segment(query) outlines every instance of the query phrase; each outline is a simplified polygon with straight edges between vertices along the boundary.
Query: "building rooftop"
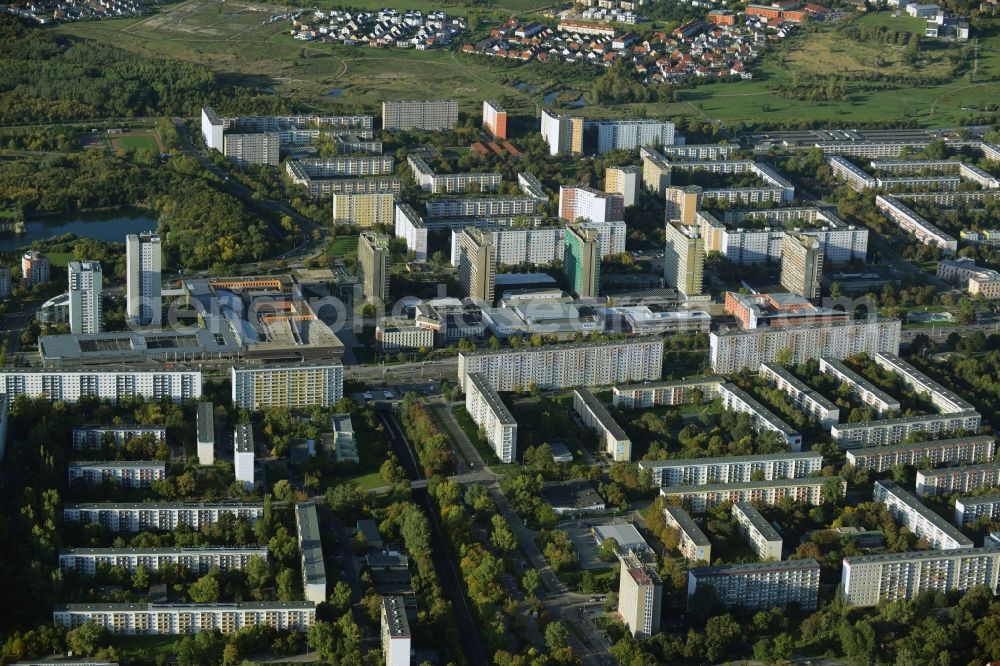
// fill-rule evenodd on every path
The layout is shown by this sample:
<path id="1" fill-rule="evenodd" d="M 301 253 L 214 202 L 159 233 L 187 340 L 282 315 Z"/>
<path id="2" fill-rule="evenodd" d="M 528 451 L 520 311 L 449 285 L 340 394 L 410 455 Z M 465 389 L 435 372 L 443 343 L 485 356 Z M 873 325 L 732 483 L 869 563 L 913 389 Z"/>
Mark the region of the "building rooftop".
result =
<path id="1" fill-rule="evenodd" d="M 588 388 L 579 388 L 574 390 L 574 394 L 579 397 L 613 439 L 621 441 L 630 439 L 623 428 L 618 424 L 607 409 L 607 408 Z"/>
<path id="2" fill-rule="evenodd" d="M 180 509 L 191 510 L 242 509 L 263 510 L 263 502 L 226 502 L 152 502 L 130 503 L 68 503 L 63 505 L 64 510 L 145 510 L 167 510 Z"/>
<path id="3" fill-rule="evenodd" d="M 710 546 L 711 542 L 695 522 L 690 516 L 687 511 L 679 507 L 668 506 L 666 510 L 673 518 L 680 528 L 696 546 Z"/>
<path id="4" fill-rule="evenodd" d="M 796 388 L 800 392 L 825 410 L 833 410 L 838 408 L 835 404 L 817 391 L 800 380 L 790 372 L 779 364 L 770 362 L 760 364 L 768 369 Z"/>
<path id="5" fill-rule="evenodd" d="M 498 394 L 481 373 L 469 373 L 468 379 L 480 394 L 500 423 L 504 425 L 512 425 L 516 426 L 517 422 Z"/>
<path id="6" fill-rule="evenodd" d="M 263 602 L 232 602 L 159 604 L 147 603 L 102 603 L 58 604 L 52 607 L 54 612 L 163 612 L 175 610 L 181 612 L 259 610 L 264 611 L 271 610 L 310 611 L 315 609 L 315 603 L 308 601 L 267 601 Z"/>
<path id="7" fill-rule="evenodd" d="M 623 570 L 628 573 L 636 584 L 642 586 L 658 585 L 662 583 L 659 576 L 654 568 L 645 564 L 634 554 L 630 552 L 621 558 L 622 566 Z"/>
<path id="8" fill-rule="evenodd" d="M 961 504 L 966 507 L 981 504 L 983 505 L 988 504 L 1000 503 L 1000 494 L 992 494 L 990 495 L 966 496 L 956 498 L 956 505 Z"/>
<path id="9" fill-rule="evenodd" d="M 140 461 L 70 461 L 68 464 L 69 469 L 96 468 L 111 468 L 134 469 L 140 469 L 155 468 L 165 470 L 167 464 L 162 461 L 150 461 L 142 460 Z"/>
<path id="10" fill-rule="evenodd" d="M 880 401 L 889 404 L 899 405 L 899 401 L 884 391 L 875 386 L 872 382 L 849 367 L 843 362 L 837 359 L 828 357 L 822 357 L 822 361 L 828 364 L 838 372 L 844 375 L 852 382 L 859 385 L 864 390 L 871 393 Z"/>
<path id="11" fill-rule="evenodd" d="M 572 481 L 548 483 L 543 489 L 543 495 L 548 503 L 555 507 L 574 509 L 584 509 L 594 507 L 605 507 L 605 502 L 590 482 L 583 480 L 570 480 Z"/>
<path id="12" fill-rule="evenodd" d="M 821 486 L 828 481 L 839 477 L 821 477 L 764 480 L 722 484 L 710 484 L 660 487 L 660 494 L 664 496 L 716 492 L 722 492 L 732 490 L 749 490 L 773 488 L 813 486 Z"/>
<path id="13" fill-rule="evenodd" d="M 199 442 L 208 443 L 214 442 L 215 435 L 214 412 L 214 406 L 212 402 L 203 401 L 198 403 L 197 416 L 197 439 Z"/>
<path id="14" fill-rule="evenodd" d="M 593 528 L 595 538 L 600 542 L 610 538 L 614 538 L 622 551 L 639 548 L 648 550 L 649 546 L 632 523 L 626 524 L 608 524 L 597 526 Z"/>
<path id="15" fill-rule="evenodd" d="M 871 323 L 877 323 L 882 324 L 895 322 L 901 324 L 901 320 L 894 318 L 879 317 L 876 322 L 866 321 L 854 321 L 814 324 L 800 326 L 793 329 L 781 328 L 773 329 L 769 328 L 746 330 L 739 328 L 727 328 L 711 332 L 713 336 L 725 337 L 741 335 L 765 335 L 773 333 L 777 334 L 844 327 L 857 327 L 867 325 Z"/>
<path id="16" fill-rule="evenodd" d="M 772 562 L 749 563 L 695 568 L 688 571 L 695 577 L 728 576 L 734 576 L 789 571 L 815 570 L 818 574 L 820 568 L 818 562 L 813 559 L 804 559 L 800 560 L 787 560 Z"/>
<path id="17" fill-rule="evenodd" d="M 962 419 L 981 416 L 977 411 L 962 411 L 957 412 L 930 414 L 879 420 L 866 422 L 837 424 L 833 427 L 839 432 L 877 427 L 879 428 L 894 427 L 900 425 L 922 422 L 930 422 L 957 419 Z"/>
<path id="18" fill-rule="evenodd" d="M 404 598 L 396 596 L 382 596 L 383 613 L 386 624 L 385 628 L 391 638 L 405 638 L 411 635 L 403 599 Z"/>
<path id="19" fill-rule="evenodd" d="M 725 388 L 748 406 L 754 413 L 784 434 L 788 436 L 798 435 L 799 433 L 749 394 L 735 385 L 728 382 L 724 384 Z"/>
<path id="20" fill-rule="evenodd" d="M 59 551 L 60 555 L 93 556 L 101 555 L 110 556 L 118 555 L 125 556 L 148 554 L 180 555 L 187 554 L 193 555 L 204 554 L 250 554 L 262 557 L 266 559 L 268 555 L 267 545 L 259 546 L 239 546 L 235 547 L 221 546 L 186 547 L 146 547 L 124 548 L 64 548 Z"/>
<path id="21" fill-rule="evenodd" d="M 380 533 L 376 521 L 369 519 L 362 519 L 357 521 L 356 526 L 357 531 L 361 533 L 369 545 L 382 543 L 382 537 Z"/>
<path id="22" fill-rule="evenodd" d="M 992 442 L 996 439 L 990 435 L 975 436 L 905 443 L 883 446 L 866 446 L 853 449 L 848 453 L 856 457 L 861 456 L 892 454 L 901 451 L 905 451 L 925 449 L 932 449 L 950 446 L 960 443 L 971 443 L 975 442 L 982 443 Z"/>
<path id="23" fill-rule="evenodd" d="M 749 502 L 738 502 L 733 505 L 734 510 L 739 510 L 748 520 L 756 531 L 767 541 L 781 541 L 781 537 L 773 527 L 753 505 Z"/>
<path id="24" fill-rule="evenodd" d="M 253 426 L 250 424 L 239 424 L 235 427 L 234 434 L 234 443 L 235 451 L 239 453 L 254 453 L 254 447 Z"/>
<path id="25" fill-rule="evenodd" d="M 677 380 L 661 381 L 654 381 L 622 385 L 613 387 L 613 390 L 617 392 L 627 392 L 637 390 L 651 390 L 678 387 L 700 386 L 712 384 L 718 385 L 725 382 L 725 378 L 718 375 L 700 375 Z"/>
<path id="26" fill-rule="evenodd" d="M 295 504 L 295 516 L 303 569 L 303 579 L 306 584 L 326 584 L 325 567 L 316 507 L 313 502 L 303 502 Z"/>
<path id="27" fill-rule="evenodd" d="M 973 542 L 958 529 L 948 521 L 922 503 L 912 494 L 893 482 L 887 481 L 875 481 L 876 486 L 880 485 L 893 496 L 958 544 L 973 546 Z"/>
<path id="28" fill-rule="evenodd" d="M 981 548 L 951 549 L 939 549 L 880 554 L 852 556 L 844 557 L 843 564 L 862 564 L 884 562 L 897 562 L 935 560 L 953 558 L 977 557 L 990 554 L 996 555 L 1000 553 L 1000 548 L 989 547 Z"/>
<path id="29" fill-rule="evenodd" d="M 517 350 L 486 351 L 462 353 L 461 356 L 469 357 L 492 356 L 505 356 L 518 353 L 548 353 L 571 349 L 595 349 L 626 345 L 635 345 L 645 343 L 662 343 L 662 339 L 654 336 L 634 336 L 624 339 L 593 341 L 584 341 L 555 344 L 549 344 L 540 348 L 524 348 Z"/>
<path id="30" fill-rule="evenodd" d="M 918 470 L 917 474 L 921 475 L 925 478 L 930 477 L 941 477 L 980 471 L 996 471 L 1000 470 L 1000 463 L 983 463 L 981 464 L 973 464 L 957 466 L 953 466 L 923 470 Z"/>
<path id="31" fill-rule="evenodd" d="M 822 455 L 811 451 L 802 451 L 800 452 L 786 452 L 770 454 L 762 454 L 739 456 L 728 456 L 701 458 L 684 458 L 649 461 L 645 460 L 639 461 L 639 468 L 660 468 L 705 465 L 731 464 L 791 460 L 808 460 L 815 459 L 822 460 Z"/>

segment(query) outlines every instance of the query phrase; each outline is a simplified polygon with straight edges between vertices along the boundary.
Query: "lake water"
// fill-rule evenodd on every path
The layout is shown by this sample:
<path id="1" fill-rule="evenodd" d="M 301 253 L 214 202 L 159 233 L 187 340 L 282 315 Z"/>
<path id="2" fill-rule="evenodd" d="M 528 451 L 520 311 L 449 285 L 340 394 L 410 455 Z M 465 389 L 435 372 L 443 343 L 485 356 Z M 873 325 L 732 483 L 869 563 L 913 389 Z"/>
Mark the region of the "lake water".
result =
<path id="1" fill-rule="evenodd" d="M 546 94 L 543 98 L 543 102 L 550 106 L 556 104 L 557 98 L 562 91 L 558 90 Z M 580 94 L 581 95 L 573 102 L 563 105 L 570 108 L 581 108 L 587 105 L 584 95 Z"/>
<path id="2" fill-rule="evenodd" d="M 339 97 L 343 94 L 343 89 L 341 88 L 334 88 L 329 92 L 329 96 L 334 97 Z"/>
<path id="3" fill-rule="evenodd" d="M 154 218 L 138 213 L 132 214 L 119 212 L 106 215 L 79 215 L 72 217 L 26 221 L 26 232 L 18 235 L 7 232 L 0 232 L 0 251 L 9 251 L 25 247 L 35 240 L 42 240 L 69 233 L 85 238 L 124 243 L 126 235 L 138 233 L 149 230 L 156 230 L 158 224 Z"/>

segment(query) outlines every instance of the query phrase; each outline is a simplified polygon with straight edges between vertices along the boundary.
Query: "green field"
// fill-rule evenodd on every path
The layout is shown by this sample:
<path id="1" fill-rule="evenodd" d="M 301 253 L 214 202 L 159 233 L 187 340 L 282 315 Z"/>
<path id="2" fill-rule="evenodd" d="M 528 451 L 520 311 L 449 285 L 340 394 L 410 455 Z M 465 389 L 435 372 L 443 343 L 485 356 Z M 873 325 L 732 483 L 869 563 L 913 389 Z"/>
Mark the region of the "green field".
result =
<path id="1" fill-rule="evenodd" d="M 373 111 L 383 99 L 412 97 L 415 91 L 443 91 L 459 100 L 464 111 L 476 112 L 484 98 L 496 98 L 520 115 L 535 115 L 547 91 L 560 90 L 586 91 L 590 86 L 584 68 L 546 66 L 535 63 L 509 68 L 489 58 L 444 50 L 424 51 L 341 46 L 292 40 L 287 21 L 266 22 L 274 9 L 208 0 L 190 0 L 147 18 L 61 24 L 54 30 L 97 40 L 147 55 L 202 63 L 223 75 L 285 95 L 295 95 L 314 110 L 336 112 Z M 818 33 L 801 32 L 776 52 L 763 55 L 751 81 L 711 83 L 678 90 L 678 103 L 585 107 L 578 112 L 587 116 L 693 116 L 730 123 L 747 122 L 770 125 L 804 121 L 851 123 L 913 121 L 922 126 L 949 126 L 970 119 L 974 113 L 1000 100 L 1000 19 L 990 19 L 977 34 L 979 56 L 972 72 L 944 85 L 900 85 L 889 90 L 863 90 L 858 84 L 848 84 L 848 99 L 828 102 L 783 98 L 775 95 L 772 88 L 788 83 L 793 75 L 818 76 L 871 69 L 877 55 L 881 55 L 880 73 L 892 75 L 906 71 L 899 61 L 899 47 L 854 42 L 823 26 Z M 924 74 L 933 75 L 946 71 L 946 57 L 956 49 L 973 47 L 969 45 L 924 44 L 920 66 Z M 880 11 L 855 19 L 864 24 L 877 24 L 915 32 L 922 22 Z M 504 4 L 504 10 L 519 11 L 534 7 L 544 0 L 522 0 Z M 452 13 L 484 12 L 475 8 L 445 5 L 443 9 Z M 431 8 L 420 0 L 410 0 L 397 7 Z M 375 0 L 363 0 L 361 7 L 383 6 Z M 530 92 L 517 89 L 519 82 L 531 86 Z M 341 90 L 337 98 L 330 95 L 334 88 Z"/>
<path id="2" fill-rule="evenodd" d="M 114 143 L 122 149 L 127 151 L 146 150 L 158 151 L 159 147 L 155 138 L 149 135 L 125 135 L 114 137 Z"/>
<path id="3" fill-rule="evenodd" d="M 338 236 L 329 243 L 326 250 L 327 256 L 332 258 L 341 257 L 350 252 L 356 252 L 358 244 L 358 236 L 350 235 L 352 236 Z"/>

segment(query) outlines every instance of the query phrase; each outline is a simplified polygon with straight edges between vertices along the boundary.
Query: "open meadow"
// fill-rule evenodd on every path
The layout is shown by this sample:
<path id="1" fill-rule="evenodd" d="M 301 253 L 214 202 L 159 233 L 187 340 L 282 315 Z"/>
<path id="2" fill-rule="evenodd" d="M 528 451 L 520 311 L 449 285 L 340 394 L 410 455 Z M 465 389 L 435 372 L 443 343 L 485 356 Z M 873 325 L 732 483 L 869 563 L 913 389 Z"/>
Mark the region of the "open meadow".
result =
<path id="1" fill-rule="evenodd" d="M 295 95 L 319 112 L 375 112 L 381 100 L 419 96 L 458 98 L 463 111 L 476 112 L 484 98 L 498 99 L 517 113 L 532 116 L 543 106 L 546 95 L 555 91 L 587 92 L 590 81 L 586 69 L 533 63 L 517 66 L 448 50 L 373 49 L 297 41 L 289 37 L 287 20 L 268 21 L 283 8 L 252 3 L 214 0 L 187 0 L 150 17 L 64 24 L 54 28 L 60 32 L 96 40 L 150 56 L 201 63 L 229 79 L 257 85 L 280 95 Z M 912 120 L 923 126 L 949 126 L 969 119 L 1000 99 L 1000 19 L 993 19 L 966 45 L 924 44 L 917 73 L 932 78 L 949 73 L 949 55 L 962 48 L 973 49 L 976 57 L 967 72 L 955 80 L 939 85 L 890 83 L 887 90 L 873 90 L 858 82 L 846 83 L 846 100 L 817 101 L 776 96 L 773 89 L 789 84 L 794 78 L 820 78 L 834 74 L 879 73 L 893 78 L 908 71 L 901 58 L 906 47 L 844 39 L 832 26 L 797 36 L 777 51 L 763 56 L 752 81 L 715 82 L 679 90 L 677 103 L 600 106 L 588 105 L 577 112 L 589 116 L 692 116 L 729 123 L 775 124 L 798 121 L 867 123 Z M 855 19 L 862 25 L 884 25 L 896 30 L 916 31 L 921 21 L 882 12 Z M 398 5 L 398 9 L 435 7 L 454 14 L 497 11 L 413 0 Z M 509 8 L 514 12 L 539 6 L 525 0 Z M 351 3 L 368 8 L 387 6 L 380 0 Z"/>

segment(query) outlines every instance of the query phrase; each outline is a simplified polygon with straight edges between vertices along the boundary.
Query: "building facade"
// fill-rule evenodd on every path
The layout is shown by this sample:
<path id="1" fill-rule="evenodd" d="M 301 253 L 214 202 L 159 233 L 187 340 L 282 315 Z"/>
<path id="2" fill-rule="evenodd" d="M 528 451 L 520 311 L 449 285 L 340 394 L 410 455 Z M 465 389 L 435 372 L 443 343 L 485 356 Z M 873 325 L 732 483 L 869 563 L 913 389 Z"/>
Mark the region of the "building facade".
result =
<path id="1" fill-rule="evenodd" d="M 100 524 L 113 532 L 138 532 L 154 530 L 171 531 L 183 524 L 197 531 L 203 526 L 214 524 L 224 515 L 229 515 L 252 523 L 263 518 L 263 504 L 238 502 L 224 503 L 117 503 L 63 504 L 63 521 Z"/>
<path id="2" fill-rule="evenodd" d="M 369 302 L 387 302 L 389 294 L 389 236 L 366 231 L 359 234 L 358 249 L 358 278 L 361 283 L 363 296 Z"/>
<path id="3" fill-rule="evenodd" d="M 95 334 L 101 332 L 102 318 L 102 290 L 103 276 L 101 264 L 95 261 L 72 261 L 67 265 L 69 286 L 69 318 L 70 332 L 75 335 L 86 334 Z"/>
<path id="4" fill-rule="evenodd" d="M 741 564 L 691 569 L 689 573 L 688 596 L 689 604 L 701 585 L 711 587 L 724 608 L 742 608 L 750 610 L 767 610 L 796 603 L 806 612 L 817 608 L 820 577 L 820 566 L 814 559 L 750 564 Z"/>
<path id="5" fill-rule="evenodd" d="M 591 229 L 570 226 L 566 229 L 564 239 L 564 271 L 574 294 L 581 298 L 589 298 L 598 296 L 600 291 L 601 248 L 597 232 Z"/>
<path id="6" fill-rule="evenodd" d="M 79 482 L 89 485 L 99 485 L 106 482 L 112 482 L 123 487 L 132 488 L 149 488 L 153 481 L 163 481 L 166 477 L 166 463 L 158 461 L 69 461 L 68 466 L 68 478 L 71 485 L 75 482 Z"/>
<path id="7" fill-rule="evenodd" d="M 482 430 L 500 461 L 504 463 L 512 463 L 516 461 L 517 453 L 517 422 L 498 394 L 480 373 L 471 373 L 467 379 L 465 404 L 466 410 L 474 421 Z"/>
<path id="8" fill-rule="evenodd" d="M 244 366 L 231 368 L 232 399 L 236 407 L 253 410 L 268 407 L 286 407 L 295 409 L 313 406 L 331 407 L 343 397 L 343 367 L 340 361 L 317 364 L 276 365 L 259 367 Z"/>
<path id="9" fill-rule="evenodd" d="M 200 370 L 178 370 L 166 371 L 132 369 L 125 371 L 70 371 L 18 370 L 0 373 L 0 389 L 10 397 L 25 395 L 32 397 L 44 397 L 51 401 L 59 400 L 74 403 L 84 397 L 90 396 L 116 403 L 122 399 L 139 396 L 151 400 L 169 399 L 177 403 L 201 397 L 202 388 L 202 374 Z"/>
<path id="10" fill-rule="evenodd" d="M 139 326 L 152 325 L 159 325 L 162 318 L 161 276 L 162 260 L 160 236 L 152 232 L 145 232 L 140 234 L 131 234 L 126 236 L 126 258 L 127 282 L 126 315 L 129 321 Z"/>
<path id="11" fill-rule="evenodd" d="M 467 227 L 458 236 L 458 284 L 465 295 L 477 301 L 483 301 L 489 305 L 493 304 L 495 297 L 494 291 L 495 285 L 497 260 L 493 232 Z"/>
<path id="12" fill-rule="evenodd" d="M 359 193 L 353 194 L 342 193 L 331 195 L 334 225 L 344 224 L 367 228 L 379 225 L 391 225 L 394 221 L 394 195 L 390 193 Z"/>
<path id="13" fill-rule="evenodd" d="M 601 442 L 606 453 L 616 462 L 631 460 L 631 441 L 625 432 L 604 406 L 591 391 L 586 388 L 574 389 L 573 402 L 573 407 L 585 425 L 597 430 Z"/>
<path id="14" fill-rule="evenodd" d="M 381 600 L 380 619 L 382 649 L 385 659 L 385 666 L 411 666 L 411 635 L 404 600 L 401 596 L 383 596 Z"/>
<path id="15" fill-rule="evenodd" d="M 678 532 L 678 551 L 690 562 L 703 562 L 707 564 L 711 562 L 711 543 L 707 537 L 685 510 L 679 507 L 667 506 L 664 511 L 665 524 Z"/>
<path id="16" fill-rule="evenodd" d="M 658 486 L 695 486 L 713 484 L 737 484 L 752 481 L 755 477 L 767 481 L 783 479 L 796 479 L 808 477 L 822 470 L 822 455 L 811 452 L 800 452 L 707 458 L 681 459 L 658 461 L 639 461 L 639 470 L 650 470 L 653 483 Z"/>
<path id="17" fill-rule="evenodd" d="M 22 277 L 26 287 L 32 287 L 49 281 L 50 277 L 50 267 L 49 260 L 43 253 L 33 250 L 29 250 L 23 254 L 21 261 L 22 273 Z"/>
<path id="18" fill-rule="evenodd" d="M 906 527 L 919 539 L 926 540 L 932 548 L 944 550 L 969 549 L 975 547 L 972 541 L 935 512 L 922 504 L 915 496 L 891 481 L 876 481 L 874 487 L 874 500 L 885 504 L 894 519 Z"/>
<path id="19" fill-rule="evenodd" d="M 732 515 L 751 548 L 761 560 L 781 560 L 783 543 L 781 537 L 777 532 L 750 502 L 738 502 L 732 505 Z"/>
<path id="20" fill-rule="evenodd" d="M 815 299 L 819 297 L 823 265 L 823 254 L 818 239 L 804 234 L 786 233 L 783 240 L 781 266 L 781 285 L 790 292 L 808 299 Z"/>
<path id="21" fill-rule="evenodd" d="M 434 131 L 451 129 L 458 123 L 458 100 L 415 100 L 393 101 L 386 100 L 382 104 L 382 110 L 383 130 L 421 130 Z"/>
<path id="22" fill-rule="evenodd" d="M 623 206 L 628 207 L 635 204 L 641 178 L 641 168 L 636 166 L 618 166 L 607 168 L 605 174 L 605 193 L 616 194 L 622 197 Z"/>
<path id="23" fill-rule="evenodd" d="M 666 225 L 666 243 L 664 255 L 664 276 L 667 284 L 674 287 L 685 296 L 693 296 L 701 294 L 703 290 L 704 260 L 704 246 L 697 227 L 678 224 L 671 222 Z"/>
<path id="24" fill-rule="evenodd" d="M 304 595 L 307 601 L 317 604 L 327 602 L 327 584 L 319 524 L 315 503 L 311 502 L 296 502 L 295 509 L 295 520 L 303 582 Z"/>
<path id="25" fill-rule="evenodd" d="M 211 568 L 224 570 L 243 570 L 254 557 L 268 561 L 268 550 L 266 546 L 254 547 L 168 547 L 146 548 L 73 548 L 61 550 L 59 554 L 59 568 L 64 571 L 71 571 L 90 576 L 96 575 L 99 569 L 105 567 L 119 567 L 133 573 L 141 566 L 148 571 L 158 571 L 166 564 L 182 567 L 193 575 L 202 576 L 208 573 Z"/>
<path id="26" fill-rule="evenodd" d="M 483 125 L 496 139 L 507 139 L 507 111 L 502 108 L 499 104 L 491 100 L 484 100 L 483 105 Z"/>
<path id="27" fill-rule="evenodd" d="M 636 637 L 648 637 L 659 631 L 662 602 L 662 583 L 655 568 L 644 563 L 632 552 L 628 552 L 624 556 L 620 556 L 621 566 L 618 602 L 618 613 L 628 630 Z"/>
<path id="28" fill-rule="evenodd" d="M 724 484 L 720 483 L 695 486 L 675 486 L 661 487 L 660 494 L 673 504 L 681 504 L 695 513 L 701 513 L 723 502 L 759 502 L 768 506 L 774 506 L 786 497 L 813 506 L 820 506 L 824 500 L 824 488 L 827 483 L 839 483 L 842 492 L 846 492 L 846 482 L 837 480 L 837 477 L 813 477 L 794 479 L 778 479 L 767 481 L 752 480 L 735 484 Z"/>
<path id="29" fill-rule="evenodd" d="M 916 496 L 921 497 L 932 497 L 940 495 L 949 495 L 957 493 L 967 493 L 989 488 L 1000 486 L 1000 464 L 994 463 L 985 463 L 955 467 L 921 470 L 917 470 L 916 481 Z"/>
<path id="30" fill-rule="evenodd" d="M 935 550 L 847 557 L 843 561 L 841 587 L 847 604 L 853 606 L 874 606 L 881 603 L 913 599 L 923 592 L 947 592 L 955 590 L 965 590 L 977 586 L 985 586 L 991 589 L 994 595 L 1000 594 L 1000 548 L 980 548 L 965 550 Z"/>
<path id="31" fill-rule="evenodd" d="M 559 207 L 559 217 L 573 223 L 580 220 L 587 222 L 603 222 L 622 221 L 624 217 L 624 200 L 622 194 L 602 192 L 588 187 L 570 187 L 560 186 Z"/>
<path id="32" fill-rule="evenodd" d="M 224 634 L 231 634 L 245 627 L 266 626 L 279 631 L 295 630 L 304 632 L 315 623 L 315 605 L 311 602 L 242 602 L 237 603 L 179 604 L 78 604 L 58 605 L 53 608 L 53 622 L 68 630 L 92 623 L 114 635 L 184 635 L 217 630 Z"/>
<path id="33" fill-rule="evenodd" d="M 926 462 L 932 466 L 979 463 L 993 460 L 995 452 L 995 440 L 993 436 L 974 436 L 966 437 L 882 446 L 857 448 L 846 451 L 846 460 L 849 465 L 879 473 L 889 470 L 896 465 L 906 465 L 916 467 Z"/>

